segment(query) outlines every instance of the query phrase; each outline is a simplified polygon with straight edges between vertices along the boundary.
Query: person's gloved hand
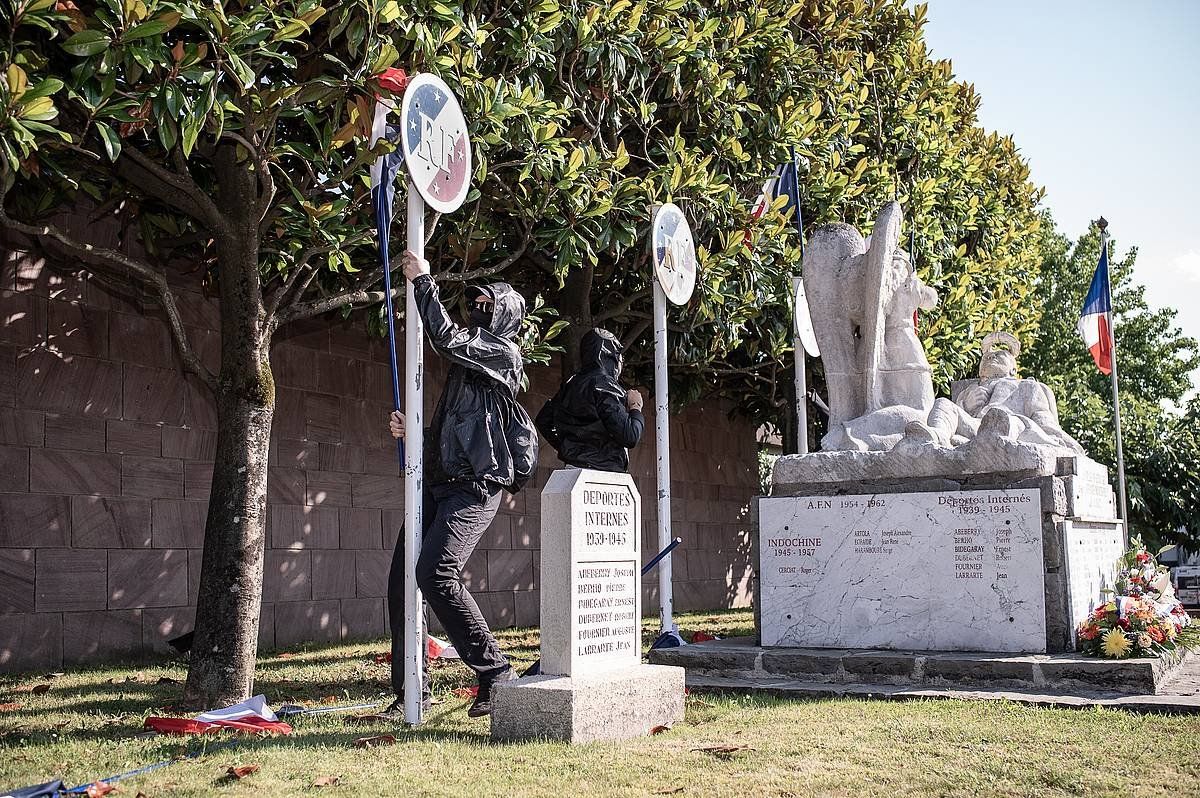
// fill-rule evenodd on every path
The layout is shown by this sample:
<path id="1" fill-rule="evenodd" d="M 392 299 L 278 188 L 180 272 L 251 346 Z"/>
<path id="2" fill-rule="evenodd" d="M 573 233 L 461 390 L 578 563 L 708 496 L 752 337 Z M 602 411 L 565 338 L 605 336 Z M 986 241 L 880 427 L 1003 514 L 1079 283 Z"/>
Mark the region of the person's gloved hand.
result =
<path id="1" fill-rule="evenodd" d="M 404 437 L 405 431 L 405 415 L 399 411 L 393 411 L 390 416 L 389 421 L 389 429 L 393 437 L 397 439 Z"/>
<path id="2" fill-rule="evenodd" d="M 641 411 L 643 408 L 643 398 L 640 392 L 635 389 L 632 389 L 628 391 L 626 398 L 626 402 L 628 410 L 633 411 Z"/>
<path id="3" fill-rule="evenodd" d="M 407 279 L 412 280 L 423 274 L 429 274 L 430 270 L 428 262 L 423 258 L 410 251 L 405 251 L 401 257 L 401 263 L 403 271 Z"/>

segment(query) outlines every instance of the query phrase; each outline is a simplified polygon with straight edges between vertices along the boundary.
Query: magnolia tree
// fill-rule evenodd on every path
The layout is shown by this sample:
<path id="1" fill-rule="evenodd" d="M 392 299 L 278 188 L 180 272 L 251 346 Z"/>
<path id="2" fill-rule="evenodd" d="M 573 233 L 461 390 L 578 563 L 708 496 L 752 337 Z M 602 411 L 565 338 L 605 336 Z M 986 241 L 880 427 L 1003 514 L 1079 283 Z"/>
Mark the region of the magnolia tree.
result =
<path id="1" fill-rule="evenodd" d="M 987 134 L 975 125 L 976 95 L 953 77 L 948 63 L 930 60 L 922 38 L 924 9 L 895 0 L 742 1 L 670 0 L 561 5 L 555 0 L 505 4 L 361 0 L 351 3 L 160 0 L 102 0 L 82 10 L 69 0 L 14 0 L 0 20 L 0 225 L 55 254 L 150 289 L 170 323 L 181 364 L 216 395 L 219 428 L 188 696 L 206 704 L 243 696 L 251 684 L 261 588 L 266 467 L 273 398 L 269 344 L 288 322 L 360 307 L 377 330 L 382 317 L 365 166 L 391 144 L 368 149 L 373 98 L 396 87 L 375 77 L 391 67 L 438 72 L 460 95 L 475 148 L 475 187 L 462 211 L 434 226 L 429 252 L 439 279 L 453 283 L 499 275 L 531 295 L 548 291 L 567 325 L 566 368 L 581 330 L 602 323 L 625 339 L 634 375 L 648 375 L 652 295 L 645 240 L 650 204 L 675 200 L 690 217 L 699 247 L 699 286 L 689 307 L 672 312 L 673 397 L 728 396 L 755 419 L 783 424 L 791 408 L 789 278 L 800 256 L 793 222 L 775 208 L 756 221 L 747 212 L 765 177 L 795 149 L 801 161 L 802 205 L 808 223 L 843 220 L 862 226 L 893 197 L 905 203 L 921 275 L 943 293 L 943 306 L 920 325 L 941 383 L 971 370 L 978 330 L 1009 329 L 1026 335 L 1038 317 L 1026 294 L 1038 260 L 1036 192 L 1010 139 Z M 203 263 L 220 300 L 222 353 L 217 374 L 201 364 L 178 317 L 165 263 Z M 136 248 L 104 249 L 82 229 L 56 226 L 53 212 L 83 204 L 117 215 L 141 233 Z"/>
<path id="2" fill-rule="evenodd" d="M 290 322 L 381 301 L 378 270 L 367 270 L 373 254 L 365 165 L 377 155 L 365 145 L 374 96 L 397 87 L 373 78 L 394 64 L 399 54 L 382 29 L 398 16 L 397 4 L 344 4 L 331 12 L 314 0 L 238 4 L 112 0 L 83 11 L 70 2 L 19 0 L 4 17 L 3 85 L 0 96 L 0 225 L 86 267 L 149 289 L 168 320 L 183 369 L 197 376 L 216 398 L 218 433 L 187 697 L 206 706 L 242 698 L 252 686 L 262 581 L 268 448 L 275 397 L 269 350 L 275 333 Z M 200 361 L 180 319 L 165 263 L 183 258 L 205 263 L 220 300 L 221 360 L 214 374 Z M 87 203 L 135 218 L 140 235 L 136 254 L 95 245 L 86 228 L 71 229 L 46 222 L 46 211 Z"/>

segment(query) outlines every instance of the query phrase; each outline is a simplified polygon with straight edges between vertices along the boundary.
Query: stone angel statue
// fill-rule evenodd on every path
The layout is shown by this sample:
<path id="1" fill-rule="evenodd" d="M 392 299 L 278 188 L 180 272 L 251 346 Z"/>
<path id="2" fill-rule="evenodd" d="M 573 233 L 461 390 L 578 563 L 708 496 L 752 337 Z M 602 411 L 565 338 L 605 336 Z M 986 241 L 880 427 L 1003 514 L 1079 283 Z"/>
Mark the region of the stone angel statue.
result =
<path id="1" fill-rule="evenodd" d="M 851 225 L 836 223 L 819 227 L 807 245 L 803 265 L 804 288 L 809 300 L 815 336 L 821 351 L 829 390 L 830 428 L 821 445 L 824 450 L 887 450 L 901 438 L 909 421 L 926 421 L 935 401 L 931 370 L 913 323 L 914 311 L 936 307 L 937 293 L 922 282 L 899 243 L 902 214 L 899 204 L 893 201 L 882 209 L 867 240 Z"/>

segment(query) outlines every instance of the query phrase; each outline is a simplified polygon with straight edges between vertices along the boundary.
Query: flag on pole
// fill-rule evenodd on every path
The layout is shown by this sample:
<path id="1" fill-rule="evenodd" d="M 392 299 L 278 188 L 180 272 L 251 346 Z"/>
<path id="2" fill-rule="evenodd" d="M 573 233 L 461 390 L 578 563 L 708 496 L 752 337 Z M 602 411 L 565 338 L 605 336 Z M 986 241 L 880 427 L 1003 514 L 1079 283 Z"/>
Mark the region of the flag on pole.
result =
<path id="1" fill-rule="evenodd" d="M 778 197 L 785 197 L 786 200 L 781 209 L 782 213 L 792 209 L 799 219 L 800 211 L 797 204 L 799 193 L 797 170 L 794 162 L 790 164 L 782 164 L 776 167 L 772 174 L 764 183 L 759 196 L 751 210 L 751 218 L 758 219 L 762 217 Z M 748 229 L 744 235 L 744 242 L 749 245 L 750 233 Z M 798 223 L 798 229 L 802 232 L 802 226 Z"/>
<path id="2" fill-rule="evenodd" d="M 1097 267 L 1089 288 L 1078 324 L 1078 329 L 1100 371 L 1105 374 L 1111 374 L 1113 369 L 1113 347 L 1111 301 L 1107 245 L 1104 242 Z"/>
<path id="3" fill-rule="evenodd" d="M 377 158 L 370 168 L 371 192 L 379 243 L 381 263 L 386 267 L 389 262 L 389 245 L 396 177 L 404 161 L 402 151 L 398 147 L 392 152 Z M 372 126 L 370 145 L 374 146 L 381 139 L 396 140 L 399 136 L 398 128 L 387 126 L 387 115 L 394 108 L 389 99 L 377 97 Z M 381 86 L 393 92 L 402 92 L 407 83 L 407 76 L 403 70 L 388 69 L 375 77 Z"/>

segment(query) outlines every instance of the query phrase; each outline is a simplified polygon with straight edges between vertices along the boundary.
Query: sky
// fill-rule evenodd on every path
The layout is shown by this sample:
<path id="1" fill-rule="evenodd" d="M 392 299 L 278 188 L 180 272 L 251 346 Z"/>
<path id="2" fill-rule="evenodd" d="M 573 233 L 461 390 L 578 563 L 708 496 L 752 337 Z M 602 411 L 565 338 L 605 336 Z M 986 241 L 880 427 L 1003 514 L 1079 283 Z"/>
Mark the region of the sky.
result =
<path id="1" fill-rule="evenodd" d="M 1200 340 L 1200 0 L 1088 0 L 928 0 L 927 42 L 935 58 L 950 58 L 957 78 L 974 84 L 982 99 L 980 121 L 985 128 L 1012 135 L 1031 168 L 1033 182 L 1046 189 L 1045 205 L 1050 208 L 1062 232 L 1073 241 L 1086 231 L 1091 220 L 1104 215 L 1115 244 L 1114 260 L 1133 244 L 1139 248 L 1133 279 L 1145 285 L 1150 306 L 1178 308 L 1177 322 L 1186 334 Z"/>

